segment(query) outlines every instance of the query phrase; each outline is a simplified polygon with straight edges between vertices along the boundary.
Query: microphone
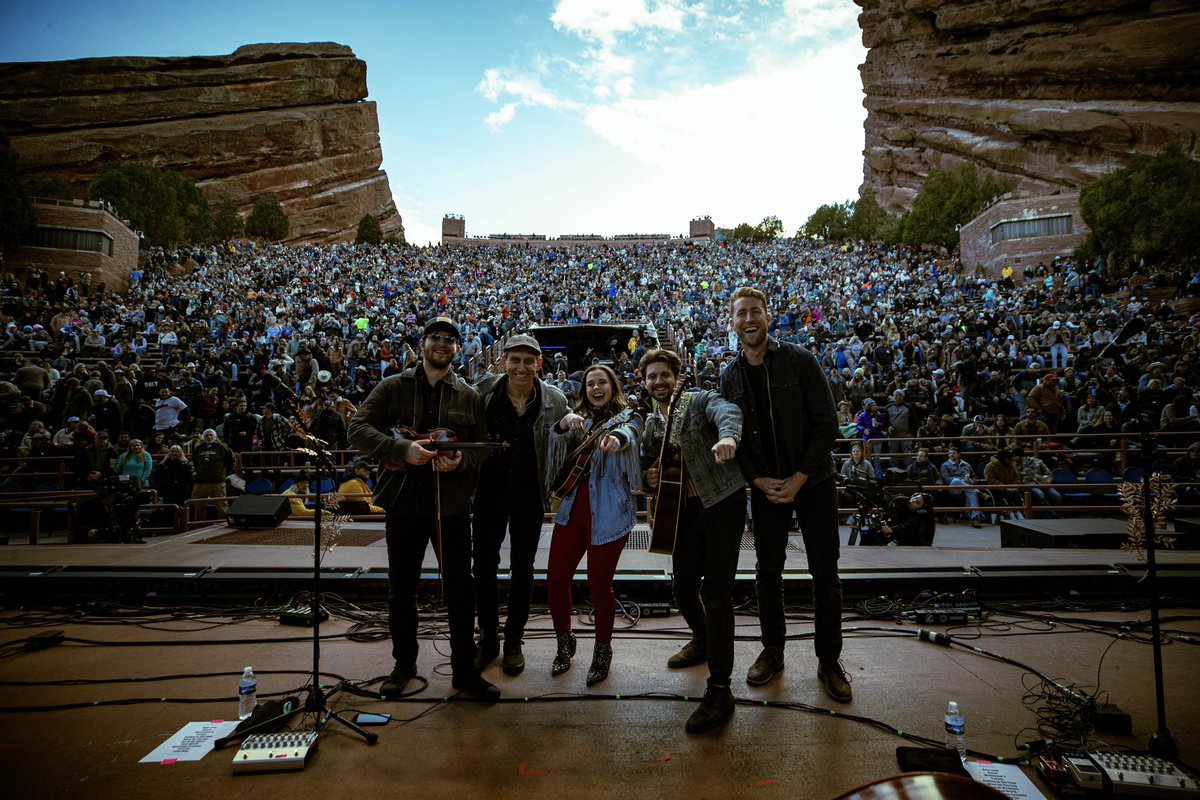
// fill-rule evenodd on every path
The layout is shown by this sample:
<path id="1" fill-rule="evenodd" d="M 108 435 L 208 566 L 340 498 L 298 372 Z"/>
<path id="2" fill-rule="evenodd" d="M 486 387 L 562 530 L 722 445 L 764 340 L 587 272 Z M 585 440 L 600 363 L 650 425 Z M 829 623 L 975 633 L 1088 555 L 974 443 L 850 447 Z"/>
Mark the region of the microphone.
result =
<path id="1" fill-rule="evenodd" d="M 953 641 L 951 635 L 945 633 L 926 630 L 924 629 L 918 629 L 918 636 L 921 641 L 930 641 L 947 647 L 951 645 Z"/>

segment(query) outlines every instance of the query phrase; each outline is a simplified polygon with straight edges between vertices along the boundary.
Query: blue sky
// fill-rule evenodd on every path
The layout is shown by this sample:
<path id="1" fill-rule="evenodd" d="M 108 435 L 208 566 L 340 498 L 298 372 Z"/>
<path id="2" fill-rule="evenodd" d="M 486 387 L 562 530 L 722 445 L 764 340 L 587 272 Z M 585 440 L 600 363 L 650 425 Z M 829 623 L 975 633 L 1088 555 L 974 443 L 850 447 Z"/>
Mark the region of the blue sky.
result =
<path id="1" fill-rule="evenodd" d="M 0 0 L 0 61 L 57 60 L 114 55 L 165 56 L 228 54 L 243 44 L 278 41 L 335 41 L 349 46 L 367 63 L 369 97 L 378 104 L 385 169 L 412 243 L 438 238 L 443 213 L 464 214 L 469 233 L 683 233 L 692 217 L 708 214 L 722 227 L 778 215 L 790 234 L 820 204 L 853 198 L 861 181 L 864 109 L 858 66 L 866 58 L 852 0 L 526 0 L 459 2 L 258 2 L 254 0 L 162 3 L 145 0 L 74 2 Z"/>

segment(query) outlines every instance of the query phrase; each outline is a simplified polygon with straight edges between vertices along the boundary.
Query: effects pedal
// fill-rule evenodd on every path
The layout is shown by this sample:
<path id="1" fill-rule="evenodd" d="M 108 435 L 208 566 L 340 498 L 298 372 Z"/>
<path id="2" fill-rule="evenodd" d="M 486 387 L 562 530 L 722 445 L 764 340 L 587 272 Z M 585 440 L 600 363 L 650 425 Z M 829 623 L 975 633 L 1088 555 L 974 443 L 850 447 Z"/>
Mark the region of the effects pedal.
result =
<path id="1" fill-rule="evenodd" d="M 1195 777 L 1166 760 L 1151 756 L 1104 753 L 1084 753 L 1072 752 L 1063 754 L 1062 762 L 1071 782 L 1086 792 L 1115 796 L 1158 798 L 1200 798 L 1200 784 Z"/>
<path id="2" fill-rule="evenodd" d="M 926 608 L 916 609 L 908 613 L 908 618 L 920 624 L 965 624 L 972 618 L 979 619 L 981 615 L 981 609 L 979 605 L 936 605 Z"/>
<path id="3" fill-rule="evenodd" d="M 318 731 L 296 731 L 265 734 L 254 734 L 246 737 L 232 761 L 233 772 L 269 771 L 303 769 L 318 745 Z"/>

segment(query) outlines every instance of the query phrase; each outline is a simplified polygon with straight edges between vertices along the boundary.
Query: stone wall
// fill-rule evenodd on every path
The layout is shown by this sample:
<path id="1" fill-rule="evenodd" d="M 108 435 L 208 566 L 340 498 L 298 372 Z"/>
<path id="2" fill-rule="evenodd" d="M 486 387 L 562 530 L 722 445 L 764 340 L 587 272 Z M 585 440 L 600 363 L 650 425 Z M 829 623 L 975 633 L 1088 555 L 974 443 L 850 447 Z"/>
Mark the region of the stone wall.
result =
<path id="1" fill-rule="evenodd" d="M 35 226 L 104 231 L 112 240 L 112 255 L 58 248 L 22 246 L 14 248 L 5 254 L 5 269 L 19 275 L 37 268 L 43 268 L 52 278 L 62 271 L 74 278 L 76 285 L 80 284 L 83 273 L 92 272 L 94 287 L 103 282 L 109 290 L 123 292 L 129 287 L 131 271 L 137 266 L 139 254 L 139 237 L 107 207 L 98 202 L 72 201 L 40 201 L 34 203 Z"/>
<path id="2" fill-rule="evenodd" d="M 967 163 L 1011 179 L 1019 195 L 1036 195 L 1078 189 L 1105 172 L 1125 164 L 1134 153 L 1157 153 L 1167 142 L 1179 141 L 1195 158 L 1200 130 L 1200 3 L 1186 0 L 854 0 L 863 9 L 859 20 L 868 54 L 861 68 L 867 110 L 863 188 L 874 189 L 878 202 L 890 211 L 907 211 L 929 170 Z"/>
<path id="3" fill-rule="evenodd" d="M 960 249 L 962 263 L 970 270 L 981 264 L 992 276 L 998 276 L 1005 264 L 1013 267 L 1019 280 L 1026 265 L 1052 261 L 1055 256 L 1069 257 L 1087 236 L 1089 229 L 1081 217 L 1078 192 L 1065 192 L 1057 195 L 1022 198 L 1007 198 L 993 204 L 960 230 Z M 992 243 L 992 227 L 1006 220 L 1039 218 L 1063 214 L 1071 215 L 1071 233 L 1063 235 L 1031 236 Z"/>
<path id="4" fill-rule="evenodd" d="M 289 216 L 292 242 L 325 242 L 353 240 L 360 217 L 369 212 L 379 217 L 385 233 L 404 233 L 382 163 L 376 107 L 367 97 L 366 66 L 347 46 L 328 43 L 249 45 L 228 56 L 173 58 L 100 58 L 64 62 L 0 64 L 0 125 L 10 136 L 24 168 L 59 177 L 79 196 L 104 163 L 114 160 L 146 161 L 194 179 L 213 206 L 228 197 L 246 214 L 258 195 L 276 193 Z"/>

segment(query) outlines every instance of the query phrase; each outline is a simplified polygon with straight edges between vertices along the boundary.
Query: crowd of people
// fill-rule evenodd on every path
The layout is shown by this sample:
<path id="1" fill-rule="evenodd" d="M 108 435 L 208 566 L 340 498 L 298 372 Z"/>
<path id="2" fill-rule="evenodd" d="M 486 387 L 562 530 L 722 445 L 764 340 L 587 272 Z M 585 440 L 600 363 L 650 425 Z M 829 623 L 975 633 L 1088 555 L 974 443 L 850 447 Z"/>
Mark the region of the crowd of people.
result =
<path id="1" fill-rule="evenodd" d="M 193 492 L 216 492 L 252 450 L 275 451 L 297 444 L 295 422 L 336 449 L 345 448 L 348 413 L 382 377 L 414 365 L 424 322 L 442 314 L 461 321 L 464 341 L 453 368 L 474 378 L 492 344 L 534 326 L 638 320 L 694 361 L 697 386 L 711 388 L 737 349 L 724 310 L 733 286 L 762 285 L 773 312 L 771 335 L 804 346 L 816 355 L 831 382 L 844 438 L 860 440 L 874 469 L 908 468 L 920 446 L 944 460 L 952 444 L 975 466 L 974 453 L 1018 444 L 1007 437 L 1039 434 L 1068 446 L 1074 433 L 1089 433 L 1101 466 L 1120 473 L 1116 455 L 1144 416 L 1156 430 L 1188 437 L 1200 430 L 1200 374 L 1193 317 L 1177 316 L 1167 299 L 1149 300 L 1155 287 L 1187 294 L 1189 275 L 1135 274 L 1120 280 L 1132 293 L 1119 303 L 1108 291 L 1106 269 L 1059 260 L 995 277 L 899 248 L 782 240 L 758 244 L 466 248 L 348 245 L 290 247 L 240 242 L 152 255 L 121 293 L 40 268 L 20 277 L 4 274 L 0 310 L 6 334 L 0 348 L 2 456 L 84 454 L 102 431 L 120 458 L 136 440 L 155 463 L 184 460 L 193 466 Z M 649 333 L 608 353 L 623 391 L 640 394 L 637 360 L 655 341 Z M 546 365 L 552 383 L 574 398 L 584 363 Z M 94 451 L 73 463 L 76 486 L 96 483 L 87 459 L 99 461 Z M 213 438 L 233 455 L 210 453 Z M 168 490 L 153 468 L 146 480 Z M 185 491 L 181 481 L 171 480 L 174 497 Z"/>

